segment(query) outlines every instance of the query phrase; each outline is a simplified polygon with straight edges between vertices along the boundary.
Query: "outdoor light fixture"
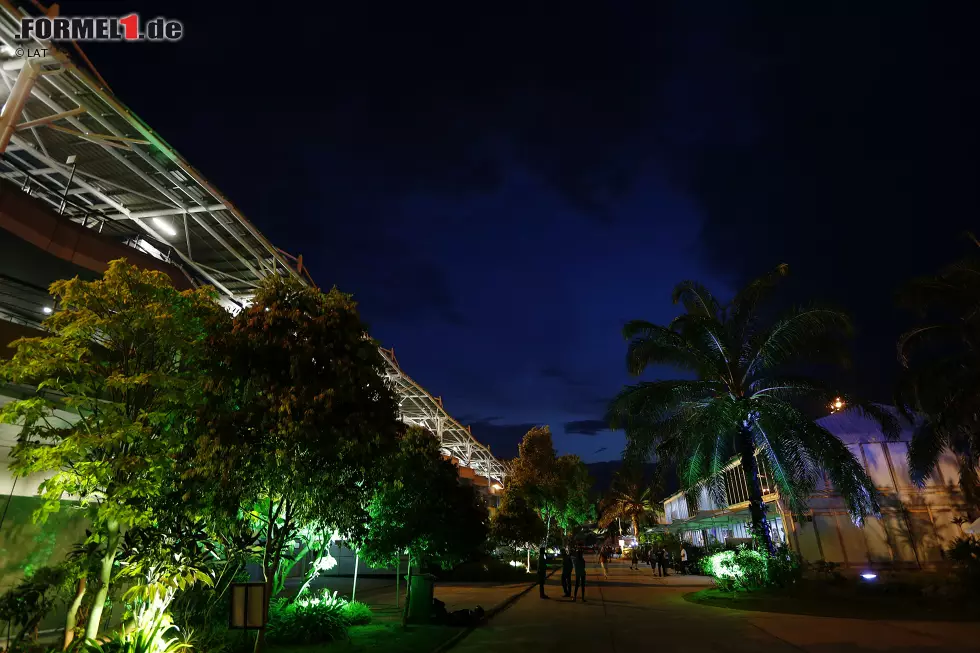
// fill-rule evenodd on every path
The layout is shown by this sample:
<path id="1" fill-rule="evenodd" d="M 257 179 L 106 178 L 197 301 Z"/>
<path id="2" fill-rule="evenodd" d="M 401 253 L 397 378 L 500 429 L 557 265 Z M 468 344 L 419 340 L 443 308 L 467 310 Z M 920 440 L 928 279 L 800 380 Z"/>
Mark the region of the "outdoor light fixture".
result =
<path id="1" fill-rule="evenodd" d="M 155 225 L 165 233 L 170 236 L 176 236 L 177 232 L 170 223 L 158 217 L 151 218 Z"/>
<path id="2" fill-rule="evenodd" d="M 845 407 L 845 403 L 843 399 L 838 397 L 831 402 L 830 407 L 830 412 L 835 413 L 841 410 Z"/>
<path id="3" fill-rule="evenodd" d="M 45 315 L 49 315 L 53 313 L 53 309 L 51 307 L 45 306 L 43 308 L 42 306 L 42 311 Z"/>
<path id="4" fill-rule="evenodd" d="M 868 581 L 874 580 L 877 578 L 877 574 L 869 572 L 865 573 L 862 573 L 861 576 L 864 579 Z"/>
<path id="5" fill-rule="evenodd" d="M 504 488 L 503 487 L 503 486 L 499 484 L 495 483 L 490 487 L 495 491 L 498 491 Z"/>

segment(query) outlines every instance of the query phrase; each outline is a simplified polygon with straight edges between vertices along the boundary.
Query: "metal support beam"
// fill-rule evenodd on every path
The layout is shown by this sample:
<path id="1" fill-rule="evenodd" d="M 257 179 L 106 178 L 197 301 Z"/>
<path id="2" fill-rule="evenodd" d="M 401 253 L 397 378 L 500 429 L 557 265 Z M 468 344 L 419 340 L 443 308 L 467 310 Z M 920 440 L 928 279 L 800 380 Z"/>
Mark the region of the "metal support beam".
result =
<path id="1" fill-rule="evenodd" d="M 15 129 L 20 131 L 42 125 L 46 125 L 50 123 L 61 119 L 78 115 L 85 112 L 85 108 L 78 107 L 74 109 L 47 116 L 37 119 L 18 124 Z"/>
<path id="2" fill-rule="evenodd" d="M 129 215 L 120 213 L 116 214 L 110 214 L 105 216 L 114 219 L 149 218 L 158 217 L 163 217 L 198 213 L 223 210 L 226 208 L 223 205 L 218 204 L 200 207 L 180 208 L 140 211 L 129 212 Z"/>
<path id="3" fill-rule="evenodd" d="M 17 125 L 40 71 L 40 67 L 37 63 L 27 60 L 20 71 L 5 104 L 0 112 L 0 154 L 5 152 Z"/>

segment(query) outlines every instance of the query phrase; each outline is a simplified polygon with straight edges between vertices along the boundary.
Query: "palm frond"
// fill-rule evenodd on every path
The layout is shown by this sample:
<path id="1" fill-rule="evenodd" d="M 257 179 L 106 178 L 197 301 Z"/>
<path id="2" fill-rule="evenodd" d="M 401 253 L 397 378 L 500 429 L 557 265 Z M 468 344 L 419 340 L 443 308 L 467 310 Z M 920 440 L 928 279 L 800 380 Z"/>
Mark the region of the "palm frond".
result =
<path id="1" fill-rule="evenodd" d="M 718 318 L 720 313 L 720 305 L 707 288 L 697 281 L 683 281 L 674 288 L 672 298 L 674 304 L 680 303 L 684 305 L 685 309 L 688 314 L 712 318 Z"/>
<path id="2" fill-rule="evenodd" d="M 629 429 L 636 426 L 648 426 L 662 422 L 686 404 L 705 400 L 725 392 L 725 385 L 712 381 L 678 380 L 670 381 L 643 382 L 632 386 L 627 386 L 616 395 L 610 404 L 606 417 L 613 429 L 624 428 Z"/>
<path id="3" fill-rule="evenodd" d="M 733 357 L 738 355 L 738 346 L 733 347 L 727 340 L 728 334 L 723 324 L 715 319 L 698 315 L 684 314 L 671 321 L 670 330 L 680 334 L 691 350 L 698 352 L 703 360 L 702 366 L 694 371 L 700 372 L 702 376 L 710 376 L 722 379 L 734 390 L 735 380 L 733 366 Z"/>
<path id="4" fill-rule="evenodd" d="M 780 263 L 775 269 L 751 282 L 737 293 L 730 304 L 729 316 L 733 329 L 733 334 L 741 340 L 744 336 L 746 329 L 757 313 L 757 308 L 764 300 L 768 298 L 781 279 L 789 275 L 789 265 Z"/>
<path id="5" fill-rule="evenodd" d="M 927 418 L 914 430 L 912 439 L 909 444 L 907 459 L 911 480 L 917 487 L 922 487 L 931 472 L 936 468 L 943 450 L 949 446 L 949 440 L 947 432 L 943 429 L 937 429 L 935 423 L 931 418 Z"/>
<path id="6" fill-rule="evenodd" d="M 748 381 L 765 370 L 770 370 L 779 366 L 807 359 L 825 352 L 829 349 L 834 337 L 840 338 L 849 337 L 852 331 L 850 319 L 840 311 L 824 308 L 804 308 L 794 310 L 777 321 L 768 331 L 757 336 L 752 344 L 753 351 L 745 368 L 744 380 Z M 834 354 L 840 353 L 835 349 Z"/>
<path id="7" fill-rule="evenodd" d="M 867 515 L 880 515 L 880 496 L 863 466 L 841 440 L 788 403 L 769 397 L 763 397 L 756 400 L 764 412 L 764 420 L 771 441 L 782 441 L 780 447 L 784 453 L 780 461 L 785 471 L 793 457 L 789 446 L 795 446 L 798 451 L 797 456 L 804 456 L 820 466 L 843 499 L 854 522 L 859 524 Z M 804 487 L 807 474 L 801 466 L 800 478 L 795 481 L 800 487 Z"/>
<path id="8" fill-rule="evenodd" d="M 628 323 L 622 331 L 630 340 L 627 351 L 627 367 L 631 375 L 638 376 L 650 365 L 667 365 L 696 372 L 700 371 L 711 365 L 711 359 L 702 352 L 691 346 L 681 334 L 660 326 L 638 321 Z"/>

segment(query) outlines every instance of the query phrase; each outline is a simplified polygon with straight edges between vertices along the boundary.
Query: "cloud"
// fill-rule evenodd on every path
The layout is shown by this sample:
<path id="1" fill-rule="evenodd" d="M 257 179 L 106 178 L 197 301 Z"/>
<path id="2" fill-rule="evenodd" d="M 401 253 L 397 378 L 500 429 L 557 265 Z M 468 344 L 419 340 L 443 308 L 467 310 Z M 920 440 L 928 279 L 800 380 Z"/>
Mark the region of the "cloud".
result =
<path id="1" fill-rule="evenodd" d="M 564 423 L 564 433 L 571 434 L 596 435 L 601 432 L 610 430 L 608 423 L 603 420 L 577 420 Z"/>

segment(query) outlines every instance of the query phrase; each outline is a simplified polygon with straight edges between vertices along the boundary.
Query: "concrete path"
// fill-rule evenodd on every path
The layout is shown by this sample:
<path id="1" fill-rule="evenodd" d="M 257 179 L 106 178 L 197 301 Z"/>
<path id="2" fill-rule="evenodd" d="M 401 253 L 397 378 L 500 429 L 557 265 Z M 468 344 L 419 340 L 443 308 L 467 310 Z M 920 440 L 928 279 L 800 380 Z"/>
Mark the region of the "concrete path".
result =
<path id="1" fill-rule="evenodd" d="M 654 578 L 649 567 L 631 572 L 627 563 L 611 562 L 608 580 L 595 565 L 590 565 L 587 589 L 587 604 L 562 598 L 558 576 L 551 577 L 548 584 L 549 601 L 539 599 L 536 591 L 529 593 L 487 625 L 478 629 L 454 647 L 454 653 L 481 653 L 492 650 L 520 653 L 603 651 L 624 653 L 642 650 L 690 652 L 705 651 L 735 652 L 744 651 L 829 653 L 879 651 L 906 653 L 925 651 L 980 651 L 980 623 L 896 622 L 817 617 L 741 611 L 695 605 L 682 599 L 684 594 L 702 589 L 711 582 L 703 577 L 674 575 L 666 579 Z"/>

